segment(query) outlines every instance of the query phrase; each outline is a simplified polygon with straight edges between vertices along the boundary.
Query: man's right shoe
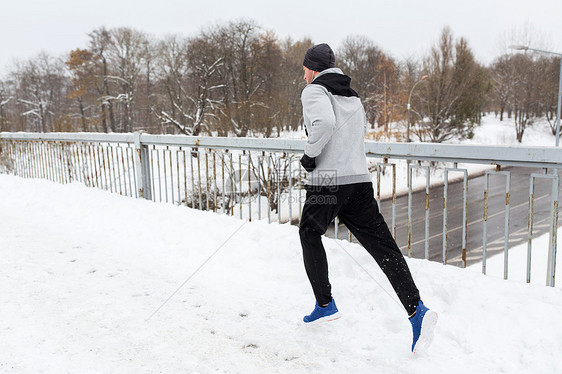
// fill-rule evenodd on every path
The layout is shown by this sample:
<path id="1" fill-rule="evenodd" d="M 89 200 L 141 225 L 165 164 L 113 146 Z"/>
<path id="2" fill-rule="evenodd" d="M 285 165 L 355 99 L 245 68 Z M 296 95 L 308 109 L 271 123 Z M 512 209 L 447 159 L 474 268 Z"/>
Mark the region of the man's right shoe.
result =
<path id="1" fill-rule="evenodd" d="M 332 321 L 340 318 L 341 316 L 336 306 L 334 298 L 326 307 L 320 307 L 317 302 L 313 311 L 310 315 L 305 316 L 303 319 L 304 322 L 307 323 L 313 322 L 320 319 L 328 321 Z"/>
<path id="2" fill-rule="evenodd" d="M 423 352 L 428 348 L 432 341 L 438 317 L 437 313 L 429 309 L 420 301 L 419 302 L 415 314 L 409 319 L 411 323 L 413 332 L 413 336 L 412 353 L 419 353 Z"/>

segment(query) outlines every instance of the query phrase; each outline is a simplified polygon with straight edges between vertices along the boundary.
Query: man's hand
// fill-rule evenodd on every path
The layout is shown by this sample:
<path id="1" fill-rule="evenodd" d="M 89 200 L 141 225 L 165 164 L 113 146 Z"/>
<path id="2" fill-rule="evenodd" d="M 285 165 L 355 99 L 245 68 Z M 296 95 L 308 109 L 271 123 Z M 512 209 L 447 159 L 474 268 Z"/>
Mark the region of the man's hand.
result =
<path id="1" fill-rule="evenodd" d="M 304 154 L 302 158 L 301 157 L 300 162 L 303 167 L 307 172 L 311 172 L 315 169 L 316 165 L 315 162 L 315 158 L 312 158 Z"/>

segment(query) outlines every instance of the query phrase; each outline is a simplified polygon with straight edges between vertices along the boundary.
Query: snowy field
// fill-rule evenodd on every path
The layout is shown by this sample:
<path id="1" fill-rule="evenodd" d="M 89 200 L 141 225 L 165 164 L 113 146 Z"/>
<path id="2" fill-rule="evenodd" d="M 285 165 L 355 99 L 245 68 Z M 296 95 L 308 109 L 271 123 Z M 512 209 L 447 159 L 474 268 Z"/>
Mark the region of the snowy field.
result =
<path id="1" fill-rule="evenodd" d="M 246 223 L 231 217 L 129 198 L 75 184 L 65 185 L 0 175 L 0 372 L 13 373 L 402 373 L 561 373 L 562 323 L 562 289 L 511 281 L 422 260 L 407 260 L 425 302 L 441 315 L 432 348 L 425 355 L 416 357 L 411 354 L 411 326 L 380 270 L 359 245 L 326 238 L 334 295 L 344 318 L 327 325 L 305 325 L 300 320 L 313 309 L 314 300 L 303 268 L 297 227 L 259 222 Z M 185 285 L 153 316 L 154 312 L 186 281 Z M 215 255 L 189 280 L 190 276 L 216 251 Z M 377 279 L 375 283 L 355 261 Z"/>

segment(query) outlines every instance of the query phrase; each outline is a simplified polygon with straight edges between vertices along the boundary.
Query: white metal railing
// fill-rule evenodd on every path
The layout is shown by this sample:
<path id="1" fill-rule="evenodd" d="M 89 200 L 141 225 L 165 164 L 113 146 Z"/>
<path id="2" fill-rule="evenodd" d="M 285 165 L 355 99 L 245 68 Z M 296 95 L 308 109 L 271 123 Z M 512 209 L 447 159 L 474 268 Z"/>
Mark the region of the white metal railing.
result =
<path id="1" fill-rule="evenodd" d="M 304 149 L 305 140 L 243 138 L 198 137 L 163 135 L 151 135 L 139 132 L 128 134 L 72 133 L 0 133 L 0 172 L 31 178 L 44 178 L 62 183 L 77 182 L 129 196 L 225 213 L 245 219 L 266 219 L 281 222 L 298 222 L 304 198 L 305 171 L 300 167 L 299 159 Z M 396 186 L 397 166 L 405 166 L 407 175 L 408 209 L 407 239 L 408 255 L 412 255 L 414 245 L 423 245 L 423 257 L 429 258 L 430 230 L 430 170 L 440 169 L 445 173 L 437 178 L 444 184 L 442 222 L 441 238 L 443 263 L 457 262 L 466 267 L 468 234 L 468 173 L 466 164 L 495 165 L 497 171 L 486 171 L 483 206 L 482 272 L 486 273 L 486 260 L 488 251 L 489 191 L 488 182 L 491 175 L 501 174 L 507 178 L 505 204 L 504 249 L 505 263 L 504 276 L 507 280 L 510 197 L 510 173 L 505 167 L 531 167 L 543 172 L 531 175 L 530 183 L 527 238 L 528 246 L 527 281 L 530 281 L 531 241 L 533 233 L 534 185 L 540 179 L 552 181 L 550 197 L 550 241 L 547 278 L 547 285 L 555 285 L 559 186 L 558 169 L 562 167 L 562 149 L 554 147 L 527 147 L 481 146 L 420 143 L 381 143 L 366 141 L 366 153 L 377 179 L 377 198 L 381 201 L 381 180 L 392 187 L 389 195 L 392 204 L 391 231 L 397 237 L 396 216 L 396 200 L 398 193 Z M 458 257 L 448 258 L 448 245 L 449 173 L 462 174 L 463 186 L 461 216 L 462 242 Z M 419 187 L 425 190 L 425 201 L 420 204 L 424 218 L 414 218 L 413 191 L 417 187 L 411 178 L 414 170 L 423 172 Z M 412 242 L 413 227 L 424 224 L 425 238 L 417 243 Z M 339 238 L 337 218 L 334 227 L 334 235 Z M 408 160 L 407 166 L 399 160 Z"/>

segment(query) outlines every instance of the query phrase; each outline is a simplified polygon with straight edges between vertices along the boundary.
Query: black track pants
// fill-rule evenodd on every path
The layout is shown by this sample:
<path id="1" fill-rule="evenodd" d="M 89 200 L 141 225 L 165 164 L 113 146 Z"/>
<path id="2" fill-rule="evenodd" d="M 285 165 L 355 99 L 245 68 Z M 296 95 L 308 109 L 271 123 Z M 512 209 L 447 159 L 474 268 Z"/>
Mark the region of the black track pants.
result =
<path id="1" fill-rule="evenodd" d="M 318 304 L 323 305 L 330 302 L 332 298 L 331 287 L 328 276 L 328 267 L 325 250 L 322 243 L 321 238 L 334 218 L 338 216 L 340 221 L 345 224 L 352 233 L 375 260 L 386 275 L 408 314 L 414 313 L 420 297 L 406 262 L 379 211 L 371 182 L 332 187 L 306 186 L 306 201 L 303 209 L 299 233 L 302 247 L 305 268 Z"/>

